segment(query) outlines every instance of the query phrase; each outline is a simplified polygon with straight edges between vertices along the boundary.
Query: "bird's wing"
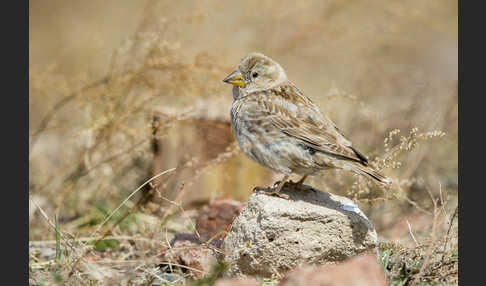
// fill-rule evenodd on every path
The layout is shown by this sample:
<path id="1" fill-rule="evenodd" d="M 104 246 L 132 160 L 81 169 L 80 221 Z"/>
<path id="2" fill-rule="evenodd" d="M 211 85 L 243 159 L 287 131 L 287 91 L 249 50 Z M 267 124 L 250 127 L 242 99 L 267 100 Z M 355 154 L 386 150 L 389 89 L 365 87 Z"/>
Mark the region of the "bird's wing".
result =
<path id="1" fill-rule="evenodd" d="M 314 103 L 300 92 L 294 85 L 289 82 L 288 83 L 263 91 L 251 94 L 245 98 L 246 111 L 249 117 L 257 119 L 261 125 L 269 125 L 287 135 L 296 139 L 306 146 L 321 152 L 340 158 L 358 162 L 364 165 L 367 165 L 367 159 L 351 146 L 351 142 L 344 137 L 341 131 L 337 128 L 333 122 L 322 114 Z"/>

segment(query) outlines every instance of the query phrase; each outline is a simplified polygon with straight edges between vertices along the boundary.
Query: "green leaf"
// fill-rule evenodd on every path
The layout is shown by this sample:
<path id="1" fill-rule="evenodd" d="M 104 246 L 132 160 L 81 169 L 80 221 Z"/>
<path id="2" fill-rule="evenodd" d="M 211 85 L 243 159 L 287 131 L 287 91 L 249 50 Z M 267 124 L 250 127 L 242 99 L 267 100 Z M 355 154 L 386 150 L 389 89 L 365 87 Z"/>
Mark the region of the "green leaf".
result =
<path id="1" fill-rule="evenodd" d="M 62 280 L 61 276 L 57 273 L 56 269 L 54 269 L 51 271 L 51 275 L 53 279 L 56 284 L 60 284 L 62 281 Z"/>
<path id="2" fill-rule="evenodd" d="M 392 250 L 391 249 L 387 249 L 382 251 L 379 253 L 379 259 L 383 266 L 384 266 L 385 270 L 387 269 L 389 263 Z"/>
<path id="3" fill-rule="evenodd" d="M 55 220 L 56 241 L 56 259 L 58 262 L 61 258 L 62 254 L 60 243 L 60 235 L 58 221 L 57 215 L 56 214 L 54 218 Z"/>
<path id="4" fill-rule="evenodd" d="M 111 239 L 105 239 L 107 240 L 102 240 L 95 244 L 94 248 L 96 251 L 100 251 L 103 252 L 110 248 L 113 249 L 117 248 L 119 244 L 117 240 Z"/>

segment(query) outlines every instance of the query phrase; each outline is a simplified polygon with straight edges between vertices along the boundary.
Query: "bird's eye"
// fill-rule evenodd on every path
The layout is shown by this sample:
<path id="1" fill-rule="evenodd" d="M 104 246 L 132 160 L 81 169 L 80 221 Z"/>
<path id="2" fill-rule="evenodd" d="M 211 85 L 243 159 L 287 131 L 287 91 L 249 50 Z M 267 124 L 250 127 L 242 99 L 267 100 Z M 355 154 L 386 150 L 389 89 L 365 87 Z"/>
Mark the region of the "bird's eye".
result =
<path id="1" fill-rule="evenodd" d="M 258 77 L 258 73 L 256 72 L 255 71 L 252 75 L 253 79 L 254 78 Z"/>

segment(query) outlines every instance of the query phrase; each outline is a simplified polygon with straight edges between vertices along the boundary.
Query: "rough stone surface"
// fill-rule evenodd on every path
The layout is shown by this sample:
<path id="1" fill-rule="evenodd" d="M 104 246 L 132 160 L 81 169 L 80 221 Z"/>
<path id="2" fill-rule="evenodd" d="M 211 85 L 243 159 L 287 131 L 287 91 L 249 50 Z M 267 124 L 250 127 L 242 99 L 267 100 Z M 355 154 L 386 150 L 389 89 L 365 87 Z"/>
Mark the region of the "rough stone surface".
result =
<path id="1" fill-rule="evenodd" d="M 334 265 L 316 266 L 306 266 L 290 271 L 279 284 L 279 286 L 299 286 L 303 285 L 324 286 L 383 286 L 388 285 L 385 278 L 385 274 L 382 265 L 378 263 L 376 255 L 371 254 L 367 254 L 352 258 L 342 263 Z"/>
<path id="2" fill-rule="evenodd" d="M 377 244 L 377 234 L 371 223 L 361 211 L 350 199 L 313 189 L 308 185 L 306 190 L 295 190 L 286 185 L 281 192 L 290 196 L 288 200 L 258 192 L 251 195 L 240 214 L 234 221 L 228 234 L 225 238 L 222 246 L 226 254 L 224 260 L 230 264 L 225 276 L 258 275 L 264 277 L 269 277 L 277 273 L 283 273 L 297 265 L 306 264 L 324 264 L 342 261 L 369 249 L 375 248 Z"/>

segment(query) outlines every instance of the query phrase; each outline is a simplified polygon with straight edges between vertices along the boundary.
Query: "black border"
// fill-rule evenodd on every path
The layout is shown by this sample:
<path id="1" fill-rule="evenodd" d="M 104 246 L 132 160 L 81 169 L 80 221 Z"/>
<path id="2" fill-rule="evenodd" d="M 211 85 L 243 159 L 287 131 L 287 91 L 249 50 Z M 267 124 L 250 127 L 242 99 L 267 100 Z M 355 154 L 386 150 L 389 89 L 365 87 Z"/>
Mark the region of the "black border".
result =
<path id="1" fill-rule="evenodd" d="M 2 81 L 2 110 L 0 120 L 2 128 L 2 163 L 3 167 L 2 176 L 2 201 L 0 214 L 3 219 L 3 228 L 2 241 L 4 262 L 9 263 L 3 270 L 9 272 L 2 280 L 3 284 L 28 285 L 29 274 L 28 269 L 28 245 L 29 237 L 28 227 L 29 177 L 28 173 L 29 151 L 29 124 L 28 120 L 29 112 L 29 71 L 28 67 L 29 61 L 28 28 L 29 18 L 28 1 L 12 1 L 3 6 L 1 19 L 2 35 L 2 68 L 3 74 Z M 15 281 L 14 283 L 3 282 L 10 280 Z"/>
<path id="2" fill-rule="evenodd" d="M 484 196 L 484 184 L 479 181 L 484 175 L 484 160 L 477 155 L 484 157 L 484 140 L 482 135 L 485 131 L 485 105 L 480 102 L 474 103 L 475 99 L 481 99 L 484 95 L 484 53 L 486 49 L 484 42 L 484 25 L 481 21 L 484 17 L 484 9 L 477 4 L 477 8 L 470 4 L 482 2 L 458 1 L 458 67 L 459 71 L 458 112 L 458 146 L 459 166 L 458 170 L 459 186 L 458 194 L 459 198 L 459 285 L 480 285 L 485 283 L 474 283 L 485 279 L 481 277 L 484 270 L 483 253 L 484 237 L 482 233 L 484 229 L 484 199 L 479 196 Z M 466 169 L 466 161 L 470 163 Z"/>

